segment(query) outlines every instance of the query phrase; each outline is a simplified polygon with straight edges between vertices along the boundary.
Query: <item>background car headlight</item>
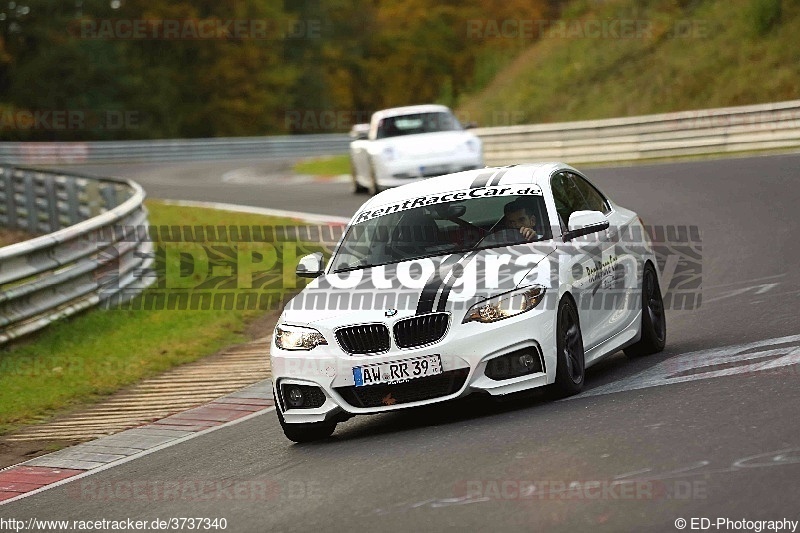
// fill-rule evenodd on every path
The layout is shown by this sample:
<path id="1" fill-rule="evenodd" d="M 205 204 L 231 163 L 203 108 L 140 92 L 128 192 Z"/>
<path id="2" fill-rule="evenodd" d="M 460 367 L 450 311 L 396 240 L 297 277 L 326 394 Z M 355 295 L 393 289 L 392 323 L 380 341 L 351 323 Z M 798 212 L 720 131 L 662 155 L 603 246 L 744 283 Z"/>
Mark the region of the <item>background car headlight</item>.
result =
<path id="1" fill-rule="evenodd" d="M 490 323 L 512 317 L 530 310 L 536 307 L 544 297 L 545 287 L 538 285 L 496 296 L 473 305 L 468 311 L 462 323 L 473 322 Z"/>
<path id="2" fill-rule="evenodd" d="M 469 139 L 471 140 L 466 141 L 465 146 L 468 152 L 472 153 L 476 153 L 479 151 L 480 145 L 479 141 L 478 141 L 474 139 Z"/>
<path id="3" fill-rule="evenodd" d="M 387 147 L 383 149 L 382 153 L 382 157 L 386 162 L 391 161 L 395 159 L 397 154 L 396 153 L 394 148 L 390 147 Z"/>
<path id="4" fill-rule="evenodd" d="M 280 325 L 275 328 L 275 342 L 278 347 L 285 350 L 311 350 L 318 346 L 328 344 L 323 335 L 315 329 L 295 326 Z"/>

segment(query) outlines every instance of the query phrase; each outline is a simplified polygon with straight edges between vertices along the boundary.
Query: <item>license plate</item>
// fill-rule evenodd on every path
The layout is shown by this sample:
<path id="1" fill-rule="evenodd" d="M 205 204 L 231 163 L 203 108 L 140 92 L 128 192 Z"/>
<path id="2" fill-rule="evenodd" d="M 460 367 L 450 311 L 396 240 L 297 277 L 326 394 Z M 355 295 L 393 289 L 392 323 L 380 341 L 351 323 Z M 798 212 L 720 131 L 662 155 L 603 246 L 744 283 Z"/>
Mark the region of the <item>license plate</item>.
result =
<path id="1" fill-rule="evenodd" d="M 443 174 L 448 173 L 449 169 L 448 165 L 434 165 L 432 166 L 420 166 L 419 169 L 421 175 L 432 174 Z"/>
<path id="2" fill-rule="evenodd" d="M 440 355 L 436 354 L 418 358 L 354 367 L 353 372 L 356 387 L 380 384 L 390 384 L 401 383 L 413 379 L 437 375 L 443 373 Z"/>

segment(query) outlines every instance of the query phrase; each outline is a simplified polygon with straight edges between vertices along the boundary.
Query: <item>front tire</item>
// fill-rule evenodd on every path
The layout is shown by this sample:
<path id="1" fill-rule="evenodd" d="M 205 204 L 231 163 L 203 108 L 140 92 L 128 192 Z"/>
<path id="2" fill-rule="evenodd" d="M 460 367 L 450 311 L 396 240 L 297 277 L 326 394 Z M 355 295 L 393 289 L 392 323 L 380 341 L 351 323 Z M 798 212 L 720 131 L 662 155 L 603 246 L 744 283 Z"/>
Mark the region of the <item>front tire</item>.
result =
<path id="1" fill-rule="evenodd" d="M 564 397 L 576 394 L 582 390 L 584 383 L 585 369 L 584 348 L 577 310 L 570 298 L 566 297 L 561 300 L 558 307 L 556 333 L 557 360 L 556 379 L 551 388 L 557 397 Z"/>
<path id="2" fill-rule="evenodd" d="M 660 352 L 664 349 L 666 341 L 666 324 L 663 301 L 655 270 L 652 264 L 648 262 L 645 267 L 642 278 L 642 304 L 641 337 L 639 341 L 625 349 L 624 353 L 629 357 L 638 357 Z"/>
<path id="3" fill-rule="evenodd" d="M 368 189 L 359 183 L 356 177 L 356 169 L 352 158 L 351 156 L 350 161 L 352 184 L 352 188 L 353 194 L 364 194 L 368 192 Z"/>
<path id="4" fill-rule="evenodd" d="M 370 159 L 370 185 L 368 188 L 368 193 L 373 196 L 378 194 L 381 190 L 378 184 L 377 179 L 374 163 Z"/>
<path id="5" fill-rule="evenodd" d="M 324 422 L 293 424 L 288 424 L 285 422 L 279 407 L 276 409 L 281 427 L 286 437 L 293 442 L 300 443 L 312 442 L 330 437 L 333 433 L 337 424 L 334 422 Z"/>

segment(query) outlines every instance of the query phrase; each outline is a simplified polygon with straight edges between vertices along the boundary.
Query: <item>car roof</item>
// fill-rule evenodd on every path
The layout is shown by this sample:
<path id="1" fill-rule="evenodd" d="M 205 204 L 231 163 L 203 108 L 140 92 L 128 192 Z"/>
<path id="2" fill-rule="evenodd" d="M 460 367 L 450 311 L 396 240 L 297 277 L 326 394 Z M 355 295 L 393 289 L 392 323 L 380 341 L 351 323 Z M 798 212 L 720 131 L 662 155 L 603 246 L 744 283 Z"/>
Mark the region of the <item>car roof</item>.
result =
<path id="1" fill-rule="evenodd" d="M 381 118 L 405 115 L 432 112 L 451 112 L 449 108 L 443 105 L 431 104 L 426 104 L 422 105 L 418 105 L 392 108 L 382 110 L 375 113 L 374 118 L 380 119 Z"/>
<path id="2" fill-rule="evenodd" d="M 476 182 L 501 186 L 516 184 L 536 185 L 541 189 L 546 183 L 553 171 L 560 169 L 575 170 L 567 164 L 556 162 L 543 162 L 541 163 L 530 163 L 500 167 L 489 167 L 430 178 L 387 190 L 373 197 L 360 208 L 361 211 L 369 206 L 378 206 L 421 196 L 467 189 L 475 186 Z"/>

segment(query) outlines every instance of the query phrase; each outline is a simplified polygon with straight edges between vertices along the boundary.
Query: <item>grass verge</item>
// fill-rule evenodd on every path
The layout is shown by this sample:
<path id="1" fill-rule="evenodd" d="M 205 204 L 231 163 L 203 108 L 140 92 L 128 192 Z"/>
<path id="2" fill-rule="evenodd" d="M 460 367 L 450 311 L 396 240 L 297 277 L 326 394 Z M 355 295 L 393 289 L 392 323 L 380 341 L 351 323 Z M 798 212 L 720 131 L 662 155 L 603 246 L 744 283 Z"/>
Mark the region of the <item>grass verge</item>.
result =
<path id="1" fill-rule="evenodd" d="M 247 340 L 246 327 L 267 311 L 256 309 L 201 309 L 195 310 L 95 309 L 55 324 L 10 346 L 0 348 L 0 434 L 91 402 L 143 379 L 214 353 L 224 347 Z M 154 232 L 160 274 L 159 283 L 145 291 L 139 302 L 155 295 L 199 290 L 208 285 L 209 275 L 202 272 L 203 261 L 197 250 L 204 250 L 214 271 L 209 274 L 222 274 L 223 281 L 217 280 L 215 287 L 229 287 L 233 293 L 241 292 L 241 258 L 248 258 L 254 262 L 271 254 L 261 272 L 250 272 L 245 284 L 258 291 L 259 282 L 269 273 L 286 273 L 278 244 L 267 242 L 235 242 L 229 238 L 218 242 L 163 242 L 158 232 Z M 297 226 L 297 222 L 286 219 L 200 208 L 171 206 L 155 201 L 147 201 L 151 226 L 204 226 L 274 227 Z M 303 253 L 323 249 L 319 243 L 299 243 Z M 270 277 L 272 292 L 283 290 L 280 284 L 286 276 Z M 222 258 L 213 259 L 213 253 L 221 254 Z"/>
<path id="2" fill-rule="evenodd" d="M 304 174 L 330 176 L 335 176 L 345 174 L 350 174 L 351 170 L 350 167 L 349 154 L 342 155 L 309 159 L 300 161 L 294 165 L 293 171 L 298 174 Z"/>
<path id="3" fill-rule="evenodd" d="M 572 121 L 773 102 L 800 98 L 800 48 L 789 45 L 800 31 L 800 3 L 776 0 L 703 0 L 687 1 L 653 0 L 645 2 L 622 0 L 600 2 L 574 0 L 565 8 L 563 19 L 548 25 L 543 38 L 522 52 L 482 90 L 466 96 L 459 102 L 458 111 L 485 126 Z"/>

